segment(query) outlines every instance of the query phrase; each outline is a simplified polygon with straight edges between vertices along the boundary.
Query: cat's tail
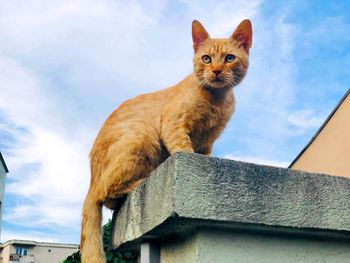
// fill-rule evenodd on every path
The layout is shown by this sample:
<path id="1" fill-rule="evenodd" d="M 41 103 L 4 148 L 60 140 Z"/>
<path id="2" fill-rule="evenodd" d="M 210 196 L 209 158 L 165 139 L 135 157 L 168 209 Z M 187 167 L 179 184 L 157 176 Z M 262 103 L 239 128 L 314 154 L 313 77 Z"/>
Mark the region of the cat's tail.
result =
<path id="1" fill-rule="evenodd" d="M 103 249 L 101 225 L 102 221 L 102 202 L 97 201 L 92 199 L 90 192 L 86 198 L 83 206 L 82 217 L 81 242 L 80 240 L 81 262 L 84 263 L 105 263 L 105 258 Z"/>

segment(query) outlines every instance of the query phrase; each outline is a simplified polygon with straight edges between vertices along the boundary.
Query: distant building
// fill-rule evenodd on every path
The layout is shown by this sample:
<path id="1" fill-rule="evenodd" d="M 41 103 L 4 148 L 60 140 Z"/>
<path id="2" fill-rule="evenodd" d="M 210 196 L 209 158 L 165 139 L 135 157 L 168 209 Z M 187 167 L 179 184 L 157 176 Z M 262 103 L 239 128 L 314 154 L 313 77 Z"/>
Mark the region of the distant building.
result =
<path id="1" fill-rule="evenodd" d="M 7 172 L 8 174 L 8 169 L 1 153 L 0 151 L 0 235 L 1 233 L 1 227 L 3 211 L 3 205 L 5 184 L 6 176 Z"/>
<path id="2" fill-rule="evenodd" d="M 323 173 L 340 176 L 350 177 L 350 88 L 329 116 L 307 145 L 304 148 L 291 164 L 289 168 L 311 172 Z"/>
<path id="3" fill-rule="evenodd" d="M 39 242 L 23 240 L 10 240 L 1 245 L 0 250 L 0 263 L 58 263 L 64 260 L 68 256 L 72 254 L 78 250 L 78 245 L 74 244 L 51 243 L 45 242 Z"/>

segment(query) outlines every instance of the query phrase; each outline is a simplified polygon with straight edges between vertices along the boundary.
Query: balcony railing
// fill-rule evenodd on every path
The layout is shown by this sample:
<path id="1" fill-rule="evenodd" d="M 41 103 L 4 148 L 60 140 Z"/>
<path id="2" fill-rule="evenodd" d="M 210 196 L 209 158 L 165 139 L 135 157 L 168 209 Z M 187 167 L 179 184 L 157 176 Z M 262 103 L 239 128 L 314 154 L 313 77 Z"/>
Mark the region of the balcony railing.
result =
<path id="1" fill-rule="evenodd" d="M 10 263 L 35 263 L 35 256 L 32 254 L 24 256 L 25 255 L 11 254 L 10 253 L 9 259 Z"/>

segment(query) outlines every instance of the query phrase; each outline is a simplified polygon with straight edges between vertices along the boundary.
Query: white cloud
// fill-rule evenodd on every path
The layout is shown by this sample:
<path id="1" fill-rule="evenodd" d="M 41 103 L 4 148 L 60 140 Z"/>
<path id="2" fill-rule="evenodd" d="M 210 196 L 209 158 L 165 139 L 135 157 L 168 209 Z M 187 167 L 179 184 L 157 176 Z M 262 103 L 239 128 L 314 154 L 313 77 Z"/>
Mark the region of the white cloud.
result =
<path id="1" fill-rule="evenodd" d="M 71 131 L 70 118 L 65 111 L 61 112 L 59 106 L 45 90 L 42 84 L 31 71 L 24 68 L 12 60 L 0 58 L 0 76 L 2 80 L 0 92 L 0 109 L 6 118 L 7 122 L 14 125 L 3 125 L 0 130 L 5 127 L 7 133 L 11 134 L 16 143 L 9 148 L 6 160 L 11 171 L 8 177 L 9 182 L 6 187 L 6 193 L 20 197 L 25 201 L 5 211 L 4 220 L 10 222 L 14 222 L 19 225 L 28 226 L 28 221 L 32 227 L 39 226 L 48 226 L 53 225 L 76 228 L 79 224 L 80 213 L 82 200 L 87 188 L 89 178 L 88 163 L 88 150 L 91 143 L 91 131 L 84 128 L 79 129 L 79 124 L 72 125 L 77 129 Z M 28 165 L 34 165 L 34 168 L 28 168 Z M 22 167 L 26 167 L 27 171 Z"/>
<path id="2" fill-rule="evenodd" d="M 350 25 L 343 16 L 328 16 L 314 26 L 313 25 L 312 30 L 305 30 L 301 36 L 303 40 L 303 45 L 314 45 L 316 41 L 329 44 L 331 48 L 337 49 L 338 48 L 336 44 L 337 40 L 341 39 L 342 41 L 345 40 L 349 41 L 350 37 L 348 33 L 350 28 Z"/>
<path id="3" fill-rule="evenodd" d="M 10 135 L 15 143 L 9 146 L 7 161 L 11 168 L 10 181 L 6 189 L 6 193 L 24 198 L 25 202 L 5 210 L 5 220 L 21 225 L 27 225 L 30 219 L 31 226 L 50 225 L 79 228 L 81 206 L 88 184 L 89 177 L 88 162 L 88 153 L 97 129 L 79 120 L 80 115 L 78 109 L 79 101 L 65 101 L 65 91 L 47 81 L 46 70 L 60 70 L 65 67 L 74 69 L 73 73 L 64 75 L 67 81 L 72 75 L 76 84 L 75 91 L 81 96 L 85 92 L 78 89 L 83 86 L 79 71 L 84 68 L 81 78 L 86 78 L 87 69 L 99 68 L 112 75 L 110 68 L 117 63 L 111 50 L 115 48 L 126 57 L 144 42 L 141 32 L 145 27 L 154 26 L 155 20 L 144 13 L 141 6 L 135 2 L 124 3 L 108 1 L 53 1 L 43 4 L 39 1 L 30 1 L 22 2 L 16 1 L 3 3 L 0 13 L 0 36 L 7 40 L 0 43 L 0 75 L 1 79 L 0 100 L 0 110 L 6 121 L 1 125 L 0 130 Z M 34 165 L 35 167 L 23 173 L 23 168 L 27 165 Z M 85 86 L 85 88 L 93 88 L 98 93 L 97 87 Z M 106 59 L 110 59 L 106 66 Z M 84 64 L 83 59 L 89 62 Z"/>
<path id="4" fill-rule="evenodd" d="M 260 7 L 264 0 L 238 1 L 222 1 L 219 5 L 216 1 L 208 2 L 204 5 L 202 1 L 195 1 L 189 0 L 185 1 L 189 8 L 189 16 L 193 19 L 197 19 L 201 21 L 206 28 L 209 33 L 212 37 L 228 37 L 234 30 L 237 25 L 244 19 L 254 19 L 258 14 L 259 16 Z"/>
<path id="5" fill-rule="evenodd" d="M 263 157 L 257 156 L 244 156 L 240 155 L 230 154 L 223 157 L 225 158 L 233 160 L 247 162 L 251 163 L 267 165 L 271 166 L 287 168 L 288 167 L 290 163 L 286 161 L 276 160 L 271 160 Z"/>
<path id="6" fill-rule="evenodd" d="M 324 120 L 324 116 L 318 116 L 311 110 L 301 110 L 291 113 L 288 117 L 288 121 L 293 125 L 299 128 L 301 132 L 303 132 L 308 129 L 313 128 L 319 128 Z"/>
<path id="7" fill-rule="evenodd" d="M 243 1 L 215 3 L 213 13 L 208 12 L 208 5 L 199 5 L 185 4 L 186 12 L 175 17 L 164 18 L 164 12 L 173 13 L 166 2 L 153 1 L 151 6 L 135 1 L 124 2 L 108 0 L 100 1 L 45 1 L 9 1 L 2 3 L 0 11 L 0 37 L 7 40 L 0 43 L 0 111 L 2 120 L 0 132 L 12 136 L 13 142 L 6 142 L 6 160 L 11 171 L 5 194 L 21 199 L 5 211 L 4 220 L 22 228 L 28 227 L 26 233 L 12 232 L 5 229 L 2 236 L 3 240 L 17 238 L 50 241 L 65 241 L 65 233 L 56 233 L 53 229 L 61 229 L 75 234 L 75 238 L 65 232 L 68 239 L 78 241 L 81 206 L 89 182 L 88 153 L 100 123 L 115 106 L 127 97 L 145 90 L 150 90 L 173 84 L 191 71 L 192 46 L 190 32 L 192 19 L 208 17 L 208 27 L 214 37 L 217 34 L 230 34 L 239 20 L 248 17 L 254 17 L 258 12 L 260 1 L 252 1 L 243 5 Z M 53 230 L 49 235 L 29 230 L 34 227 Z M 104 209 L 105 221 L 112 215 Z"/>
<path id="8" fill-rule="evenodd" d="M 57 47 L 69 47 L 82 44 L 82 41 L 90 41 L 81 46 L 82 51 L 90 47 L 91 43 L 95 44 L 98 43 L 102 44 L 113 45 L 113 40 L 117 40 L 123 37 L 123 44 L 128 47 L 140 32 L 145 26 L 155 25 L 154 19 L 144 13 L 141 6 L 134 1 L 124 2 L 108 0 L 101 1 L 87 0 L 70 1 L 68 0 L 61 1 L 57 0 L 51 1 L 44 4 L 41 1 L 33 0 L 31 1 L 11 1 L 2 3 L 0 24 L 1 28 L 1 34 L 9 39 L 7 47 L 5 42 L 2 46 L 10 49 L 6 51 L 25 53 L 29 51 L 36 51 L 49 49 L 56 41 Z M 92 36 L 104 38 L 102 39 L 93 38 L 87 39 L 87 38 Z M 53 50 L 56 52 L 60 50 Z"/>
<path id="9" fill-rule="evenodd" d="M 17 232 L 7 231 L 6 230 L 1 232 L 1 237 L 4 243 L 5 242 L 12 239 L 25 240 L 32 240 L 40 242 L 56 242 L 54 243 L 60 242 L 59 240 L 52 238 L 52 236 L 50 234 L 46 233 L 33 231 L 29 231 L 26 233 L 15 231 Z"/>

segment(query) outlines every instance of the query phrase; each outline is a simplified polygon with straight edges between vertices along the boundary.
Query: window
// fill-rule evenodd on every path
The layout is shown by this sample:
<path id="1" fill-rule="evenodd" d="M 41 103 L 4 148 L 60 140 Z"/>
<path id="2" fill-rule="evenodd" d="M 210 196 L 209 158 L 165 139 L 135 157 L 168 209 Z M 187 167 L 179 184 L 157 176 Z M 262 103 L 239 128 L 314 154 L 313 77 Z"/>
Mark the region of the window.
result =
<path id="1" fill-rule="evenodd" d="M 28 252 L 27 248 L 19 247 L 17 247 L 16 250 L 16 255 L 18 255 L 27 256 Z"/>

